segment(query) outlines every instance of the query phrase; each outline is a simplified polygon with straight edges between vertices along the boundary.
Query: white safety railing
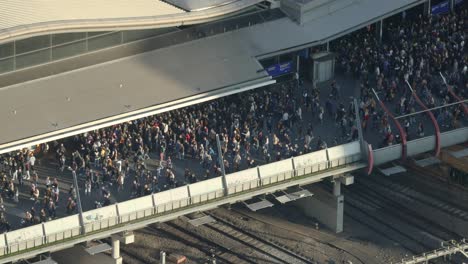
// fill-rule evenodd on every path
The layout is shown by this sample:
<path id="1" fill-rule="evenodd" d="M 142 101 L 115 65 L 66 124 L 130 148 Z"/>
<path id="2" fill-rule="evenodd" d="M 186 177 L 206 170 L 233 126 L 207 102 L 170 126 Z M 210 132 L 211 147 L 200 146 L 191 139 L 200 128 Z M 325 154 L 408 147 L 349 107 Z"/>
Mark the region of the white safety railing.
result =
<path id="1" fill-rule="evenodd" d="M 80 227 L 74 227 L 63 231 L 12 243 L 7 243 L 7 245 L 0 248 L 0 256 L 3 256 L 25 250 L 31 249 L 49 244 L 62 242 L 65 240 L 74 238 L 78 236 L 83 236 L 106 230 L 111 229 L 122 224 L 139 221 L 160 215 L 165 214 L 191 206 L 230 196 L 256 189 L 259 189 L 274 184 L 305 177 L 309 174 L 350 164 L 361 160 L 361 153 L 358 153 L 342 157 L 329 161 L 312 164 L 308 166 L 264 177 L 259 177 L 257 179 L 228 186 L 228 192 L 227 196 L 224 193 L 224 189 L 222 188 L 216 190 L 179 199 L 160 204 L 155 201 L 155 205 L 147 208 L 116 216 L 100 219 L 84 224 L 84 234 L 80 234 Z"/>

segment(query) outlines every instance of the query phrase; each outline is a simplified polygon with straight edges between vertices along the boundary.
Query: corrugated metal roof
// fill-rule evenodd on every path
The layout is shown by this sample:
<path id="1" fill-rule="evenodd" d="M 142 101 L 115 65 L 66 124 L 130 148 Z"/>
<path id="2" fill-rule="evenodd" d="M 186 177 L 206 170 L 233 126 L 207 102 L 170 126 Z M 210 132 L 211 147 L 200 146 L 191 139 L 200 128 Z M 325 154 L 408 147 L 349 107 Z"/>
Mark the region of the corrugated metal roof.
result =
<path id="1" fill-rule="evenodd" d="M 184 11 L 174 6 L 158 0 L 63 0 L 0 0 L 0 29 L 6 29 L 24 25 L 54 21 L 62 21 L 92 19 L 123 18 L 147 16 L 153 16 L 183 13 Z"/>
<path id="2" fill-rule="evenodd" d="M 158 0 L 38 0 L 0 0 L 0 44 L 8 41 L 52 33 L 56 33 L 127 30 L 156 28 L 189 25 L 211 21 L 231 13 L 239 11 L 261 2 L 263 0 L 240 0 L 215 8 L 193 12 L 186 12 L 174 6 Z"/>
<path id="3" fill-rule="evenodd" d="M 225 37 L 217 37 L 208 43 L 203 41 L 194 41 L 125 58 L 77 70 L 0 89 L 0 121 L 8 126 L 3 127 L 0 136 L 0 153 L 3 153 L 4 143 L 52 132 L 59 132 L 60 130 L 91 122 L 98 126 L 104 118 L 106 123 L 122 120 L 122 114 L 126 118 L 135 119 L 138 115 L 156 111 L 162 112 L 177 106 L 196 103 L 196 101 L 214 99 L 215 94 L 229 92 L 230 88 L 236 90 L 250 85 L 267 82 L 270 78 L 256 59 L 248 56 L 243 47 L 226 41 Z M 239 83 L 243 86 L 234 89 Z M 149 107 L 153 110 L 141 110 Z M 84 124 L 81 128 L 89 126 Z M 191 99 L 195 95 L 197 99 Z"/>
<path id="4" fill-rule="evenodd" d="M 82 129 L 81 124 L 128 112 L 127 105 L 134 109 L 157 105 L 228 86 L 254 79 L 261 81 L 266 75 L 258 70 L 260 66 L 254 57 L 267 56 L 282 50 L 299 49 L 303 45 L 308 45 L 333 39 L 347 32 L 366 25 L 381 18 L 423 2 L 424 0 L 361 0 L 353 5 L 302 25 L 297 24 L 285 18 L 202 39 L 107 63 L 0 89 L 0 122 L 8 125 L 3 127 L 0 136 L 0 153 L 12 146 L 19 145 L 22 139 L 38 135 L 38 141 L 67 129 Z M 123 90 L 118 84 L 123 83 Z M 64 100 L 70 96 L 70 101 Z M 9 142 L 13 144 L 3 144 Z"/>
<path id="5" fill-rule="evenodd" d="M 185 10 L 190 11 L 194 11 L 203 10 L 220 6 L 235 2 L 241 0 L 188 0 L 166 0 L 166 2 L 170 3 Z"/>

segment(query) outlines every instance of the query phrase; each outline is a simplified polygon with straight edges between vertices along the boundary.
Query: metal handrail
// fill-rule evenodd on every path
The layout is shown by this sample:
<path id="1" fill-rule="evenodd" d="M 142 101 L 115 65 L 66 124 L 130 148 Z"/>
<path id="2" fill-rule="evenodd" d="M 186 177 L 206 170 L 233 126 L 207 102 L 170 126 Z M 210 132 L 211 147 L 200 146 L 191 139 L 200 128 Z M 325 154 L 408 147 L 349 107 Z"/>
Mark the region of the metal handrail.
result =
<path id="1" fill-rule="evenodd" d="M 322 170 L 319 165 L 317 172 L 356 162 L 361 157 L 360 153 L 342 157 L 328 161 L 315 163 L 308 166 L 280 173 L 265 177 L 228 186 L 229 189 L 234 189 L 234 192 L 224 196 L 223 188 L 208 192 L 160 204 L 132 212 L 121 215 L 105 218 L 86 223 L 84 228 L 91 226 L 91 232 L 95 232 L 104 229 L 112 228 L 114 226 L 144 218 L 151 216 L 157 215 L 196 204 L 210 201 L 221 197 L 225 197 L 264 186 L 292 179 L 296 177 L 301 177 L 305 175 L 297 176 L 298 172 L 310 168 L 311 173 L 315 172 L 311 169 L 320 164 L 327 164 Z M 18 248 L 13 252 L 16 252 L 36 247 L 81 235 L 86 235 L 86 233 L 73 236 L 73 231 L 77 227 L 65 230 L 17 242 L 0 247 L 0 252 L 4 252 L 3 256 L 12 253 L 12 247 Z M 132 220 L 124 221 L 121 219 L 126 217 L 130 218 L 133 214 L 136 217 Z M 49 236 L 55 236 L 54 242 L 48 242 Z M 338 160 L 338 165 L 334 166 L 329 165 Z M 57 239 L 57 234 L 63 234 L 61 239 Z M 198 198 L 198 202 L 194 202 L 194 198 Z M 93 229 L 96 224 L 100 228 Z M 24 249 L 19 249 L 21 245 L 24 245 Z M 149 215 L 144 212 L 151 210 Z M 115 224 L 109 224 L 113 219 Z M 104 222 L 107 222 L 104 228 L 102 227 Z M 70 233 L 70 236 L 65 236 L 65 233 Z M 35 244 L 40 239 L 42 243 Z M 243 188 L 248 184 L 249 188 Z M 142 213 L 143 217 L 137 217 Z M 339 162 L 344 160 L 344 164 Z M 202 196 L 207 198 L 202 200 Z M 164 208 L 160 212 L 159 208 Z M 27 246 L 32 243 L 32 247 Z M 290 177 L 286 177 L 287 173 Z M 240 190 L 237 189 L 240 185 Z M 176 204 L 179 206 L 174 206 Z"/>

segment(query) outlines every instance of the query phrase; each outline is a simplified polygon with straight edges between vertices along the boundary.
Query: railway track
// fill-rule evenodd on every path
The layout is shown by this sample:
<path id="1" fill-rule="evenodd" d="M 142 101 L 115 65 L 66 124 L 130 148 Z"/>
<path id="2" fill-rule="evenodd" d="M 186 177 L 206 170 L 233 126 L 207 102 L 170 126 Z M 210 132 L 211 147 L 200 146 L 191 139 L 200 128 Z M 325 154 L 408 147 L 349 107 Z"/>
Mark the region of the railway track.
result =
<path id="1" fill-rule="evenodd" d="M 263 219 L 261 219 L 249 212 L 245 212 L 237 209 L 231 209 L 230 212 L 231 214 L 236 215 L 236 214 L 241 217 L 255 220 L 256 221 L 264 223 L 272 226 L 276 229 L 281 229 L 288 232 L 288 233 L 292 233 L 296 236 L 306 238 L 311 238 L 322 244 L 326 245 L 332 248 L 345 253 L 353 257 L 359 262 L 356 263 L 362 263 L 362 264 L 366 263 L 359 257 L 353 253 L 341 247 L 335 245 L 329 242 L 321 240 L 316 237 L 314 237 L 308 236 L 303 233 L 298 231 L 291 228 L 288 228 L 282 225 L 278 225 L 270 221 Z M 332 257 L 326 253 L 328 252 L 319 252 L 322 254 L 330 258 Z M 321 249 L 315 248 L 312 250 L 319 250 Z"/>
<path id="2" fill-rule="evenodd" d="M 411 210 L 416 205 L 411 203 L 411 201 L 416 201 L 421 204 L 424 204 L 434 211 L 438 210 L 452 217 L 458 218 L 464 221 L 465 216 L 463 211 L 455 207 L 454 203 L 449 204 L 442 203 L 433 197 L 421 195 L 417 190 L 413 190 L 385 179 L 378 179 L 364 176 L 357 179 L 357 183 L 347 195 L 348 204 L 355 210 L 359 210 L 367 216 L 376 220 L 377 212 L 371 214 L 359 207 L 359 203 L 367 205 L 376 209 L 376 211 L 381 208 L 390 209 L 392 213 L 387 216 L 382 215 L 381 219 L 385 219 L 389 222 L 396 221 L 391 219 L 399 219 L 409 226 L 404 228 L 411 231 L 406 233 L 405 237 L 416 242 L 417 240 L 421 241 L 420 246 L 425 247 L 427 251 L 440 247 L 440 242 L 452 239 L 459 240 L 464 236 L 447 227 L 447 225 L 442 224 L 416 210 Z M 455 258 L 450 262 L 443 263 L 461 263 L 462 259 Z M 418 254 L 422 252 L 416 252 L 409 247 L 404 246 L 414 254 Z M 359 200 L 358 204 L 353 204 L 353 199 Z M 353 219 L 361 222 L 359 219 Z"/>
<path id="3" fill-rule="evenodd" d="M 462 238 L 461 236 L 442 226 L 437 223 L 430 220 L 410 210 L 394 200 L 391 199 L 386 196 L 381 195 L 382 193 L 375 190 L 376 189 L 367 188 L 363 186 L 357 185 L 353 190 L 357 190 L 359 194 L 364 198 L 369 199 L 370 203 L 375 204 L 378 206 L 383 206 L 388 209 L 392 209 L 392 215 L 393 215 L 403 220 L 403 221 L 421 229 L 422 230 L 431 230 L 432 237 L 438 238 L 442 241 L 447 241 L 453 239 L 458 240 Z"/>
<path id="4" fill-rule="evenodd" d="M 432 167 L 428 167 L 424 168 L 420 167 L 413 163 L 409 162 L 403 163 L 402 161 L 397 163 L 405 167 L 409 170 L 406 174 L 410 177 L 407 177 L 407 182 L 412 185 L 422 187 L 422 186 L 426 187 L 417 189 L 422 193 L 427 194 L 438 199 L 446 203 L 464 210 L 468 212 L 468 206 L 459 203 L 457 204 L 446 196 L 440 194 L 448 191 L 457 192 L 465 202 L 468 200 L 468 188 L 455 183 L 451 183 L 436 170 L 432 170 Z"/>
<path id="5" fill-rule="evenodd" d="M 276 243 L 261 237 L 245 229 L 240 228 L 228 219 L 210 211 L 209 215 L 214 218 L 217 222 L 208 224 L 207 227 L 211 228 L 211 229 L 221 233 L 228 237 L 241 243 L 248 247 L 250 247 L 276 261 L 273 263 L 298 264 L 309 264 L 315 263 L 314 261 L 301 254 Z"/>
<path id="6" fill-rule="evenodd" d="M 177 220 L 176 221 L 168 222 L 160 224 L 160 228 L 155 228 L 154 225 L 147 227 L 151 230 L 155 232 L 164 233 L 173 238 L 181 242 L 190 247 L 196 248 L 205 254 L 208 258 L 212 256 L 216 257 L 217 263 L 230 263 L 235 264 L 240 263 L 255 264 L 255 262 L 251 260 L 242 254 L 234 252 L 229 248 L 220 243 L 217 243 L 210 239 L 202 236 L 198 234 L 194 231 L 187 228 L 183 225 L 179 223 L 175 223 Z"/>
<path id="7" fill-rule="evenodd" d="M 362 177 L 359 181 L 366 186 L 371 189 L 377 189 L 388 194 L 393 197 L 404 199 L 408 201 L 415 201 L 426 205 L 434 208 L 449 215 L 462 221 L 468 222 L 468 211 L 466 211 L 455 203 L 451 202 L 441 201 L 438 199 L 428 195 L 422 193 L 417 190 L 409 188 L 403 185 L 385 180 L 379 178 L 379 181 L 371 177 L 366 178 Z"/>
<path id="8" fill-rule="evenodd" d="M 392 241 L 394 245 L 398 245 L 405 249 L 409 252 L 413 254 L 418 254 L 427 250 L 427 247 L 419 241 L 414 239 L 398 229 L 398 227 L 392 225 L 361 208 L 361 204 L 347 198 L 346 203 L 344 215 L 349 218 L 358 223 L 364 226 L 378 234 L 390 241 Z"/>

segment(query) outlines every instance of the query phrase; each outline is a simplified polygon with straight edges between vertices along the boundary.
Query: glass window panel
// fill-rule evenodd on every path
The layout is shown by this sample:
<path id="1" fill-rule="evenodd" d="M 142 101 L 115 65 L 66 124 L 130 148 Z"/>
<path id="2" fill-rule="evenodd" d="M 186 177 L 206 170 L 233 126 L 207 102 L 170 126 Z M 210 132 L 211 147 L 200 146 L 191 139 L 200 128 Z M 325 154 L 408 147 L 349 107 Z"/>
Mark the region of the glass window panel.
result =
<path id="1" fill-rule="evenodd" d="M 8 57 L 13 56 L 14 51 L 13 44 L 12 42 L 8 43 L 7 43 L 0 45 L 0 59 Z"/>
<path id="2" fill-rule="evenodd" d="M 10 59 L 6 59 L 0 60 L 0 74 L 15 70 L 14 69 L 14 65 L 13 58 L 8 58 Z"/>
<path id="3" fill-rule="evenodd" d="M 22 40 L 16 41 L 16 54 L 20 54 L 32 51 L 41 49 L 46 48 L 50 46 L 50 35 L 44 35 L 46 36 L 42 36 L 34 37 Z"/>
<path id="4" fill-rule="evenodd" d="M 121 37 L 120 32 L 116 32 L 110 34 L 93 38 L 89 39 L 88 42 L 88 50 L 90 51 L 97 50 L 113 46 L 120 44 L 121 40 Z"/>
<path id="5" fill-rule="evenodd" d="M 75 41 L 83 39 L 87 38 L 86 37 L 86 33 L 82 32 L 77 32 L 79 33 L 72 33 L 58 34 L 54 34 L 52 37 L 52 41 L 53 45 L 58 45 Z"/>
<path id="6" fill-rule="evenodd" d="M 41 64 L 48 62 L 49 62 L 50 58 L 50 50 L 49 49 L 30 53 L 22 55 L 17 56 L 16 59 L 16 67 L 17 69 L 29 67 L 34 65 Z"/>
<path id="7" fill-rule="evenodd" d="M 123 34 L 124 43 L 138 40 L 147 38 L 153 36 L 155 36 L 163 34 L 174 31 L 177 29 L 175 28 L 162 28 L 160 29 L 139 30 L 125 31 L 123 31 L 124 36 Z"/>
<path id="8" fill-rule="evenodd" d="M 88 37 L 92 37 L 96 36 L 110 33 L 112 31 L 100 31 L 98 32 L 88 32 Z"/>
<path id="9" fill-rule="evenodd" d="M 86 42 L 84 39 L 83 41 L 75 42 L 70 44 L 66 44 L 56 47 L 55 46 L 52 50 L 52 59 L 55 60 L 61 59 L 77 55 L 84 53 L 86 53 Z"/>

